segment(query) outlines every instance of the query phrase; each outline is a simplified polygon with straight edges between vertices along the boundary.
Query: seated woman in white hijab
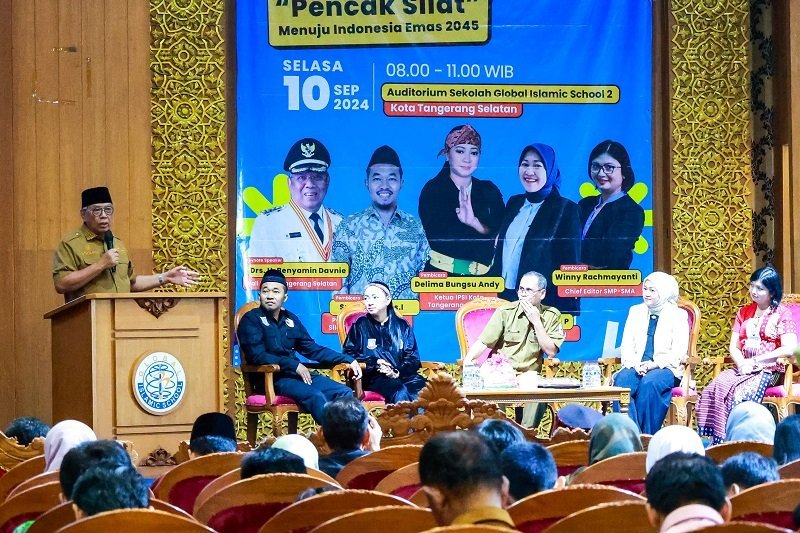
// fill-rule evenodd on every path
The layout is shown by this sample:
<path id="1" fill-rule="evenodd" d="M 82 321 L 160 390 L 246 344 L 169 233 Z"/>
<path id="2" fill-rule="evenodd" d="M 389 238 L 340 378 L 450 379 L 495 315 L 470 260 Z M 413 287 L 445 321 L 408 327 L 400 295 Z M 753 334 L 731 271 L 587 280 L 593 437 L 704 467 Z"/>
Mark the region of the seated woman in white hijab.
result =
<path id="1" fill-rule="evenodd" d="M 689 326 L 686 313 L 677 306 L 678 295 L 678 283 L 671 275 L 661 272 L 654 272 L 646 277 L 642 285 L 643 303 L 631 307 L 624 328 L 621 348 L 621 360 L 623 368 L 613 377 L 614 386 L 630 388 L 630 401 L 628 414 L 639 427 L 642 433 L 653 434 L 660 429 L 668 411 L 673 387 L 679 385 L 683 370 L 683 362 L 688 354 Z"/>

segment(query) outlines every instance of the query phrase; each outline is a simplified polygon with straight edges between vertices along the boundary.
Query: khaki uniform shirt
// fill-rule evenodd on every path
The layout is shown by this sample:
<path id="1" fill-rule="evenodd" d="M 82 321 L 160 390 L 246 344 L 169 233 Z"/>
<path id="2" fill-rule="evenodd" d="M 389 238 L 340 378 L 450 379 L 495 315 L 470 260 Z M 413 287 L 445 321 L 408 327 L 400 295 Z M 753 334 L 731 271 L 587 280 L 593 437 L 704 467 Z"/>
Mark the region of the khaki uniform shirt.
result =
<path id="1" fill-rule="evenodd" d="M 95 234 L 84 225 L 81 226 L 64 237 L 55 250 L 53 262 L 53 278 L 54 284 L 66 275 L 83 269 L 97 262 L 106 251 L 103 237 Z M 73 292 L 65 294 L 65 301 L 70 301 L 84 294 L 110 292 L 126 293 L 131 291 L 131 281 L 135 276 L 127 248 L 115 235 L 113 245 L 119 252 L 119 262 L 113 275 L 110 269 L 103 271 L 81 288 Z"/>
<path id="2" fill-rule="evenodd" d="M 450 525 L 487 525 L 515 530 L 515 525 L 512 518 L 506 510 L 500 508 L 490 507 L 480 507 L 457 516 Z"/>
<path id="3" fill-rule="evenodd" d="M 502 306 L 496 310 L 478 339 L 489 348 L 503 352 L 510 360 L 515 370 L 520 373 L 530 370 L 539 371 L 543 362 L 542 350 L 533 327 L 519 302 L 512 302 Z M 555 345 L 560 348 L 564 340 L 565 335 L 561 322 L 561 314 L 556 308 L 542 305 L 539 310 L 544 328 Z"/>

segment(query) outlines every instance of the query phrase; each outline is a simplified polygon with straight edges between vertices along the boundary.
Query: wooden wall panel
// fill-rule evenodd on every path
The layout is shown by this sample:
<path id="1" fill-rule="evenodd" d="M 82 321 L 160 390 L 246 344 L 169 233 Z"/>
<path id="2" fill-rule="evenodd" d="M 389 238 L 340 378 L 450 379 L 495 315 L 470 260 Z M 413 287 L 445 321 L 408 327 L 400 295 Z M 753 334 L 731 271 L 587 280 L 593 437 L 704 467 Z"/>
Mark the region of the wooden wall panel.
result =
<path id="1" fill-rule="evenodd" d="M 0 366 L 0 427 L 13 416 L 32 415 L 51 420 L 50 325 L 41 315 L 64 301 L 52 288 L 52 250 L 63 236 L 79 225 L 80 191 L 89 186 L 109 185 L 118 214 L 113 221 L 113 231 L 129 245 L 138 273 L 149 273 L 152 265 L 150 150 L 149 16 L 148 3 L 137 0 L 0 0 L 0 45 L 5 44 L 0 59 L 0 119 L 4 119 L 0 140 L 4 159 L 0 159 L 0 193 L 10 200 L 0 215 L 0 295 L 7 304 L 0 311 Z M 32 95 L 35 86 L 42 100 L 58 100 L 62 103 L 35 102 Z M 52 48 L 75 46 L 76 52 L 58 52 Z"/>
<path id="2" fill-rule="evenodd" d="M 0 211 L 0 296 L 4 304 L 0 307 L 0 337 L 6 345 L 14 335 L 14 308 L 12 295 L 15 280 L 13 267 L 14 255 L 13 225 L 14 213 L 8 200 L 13 199 L 13 166 L 14 160 L 12 147 L 13 139 L 13 102 L 12 17 L 12 0 L 0 0 L 0 196 L 6 199 L 4 207 Z M 2 361 L 4 367 L 0 373 L 0 421 L 5 421 L 14 415 L 14 398 L 15 368 L 12 361 Z"/>

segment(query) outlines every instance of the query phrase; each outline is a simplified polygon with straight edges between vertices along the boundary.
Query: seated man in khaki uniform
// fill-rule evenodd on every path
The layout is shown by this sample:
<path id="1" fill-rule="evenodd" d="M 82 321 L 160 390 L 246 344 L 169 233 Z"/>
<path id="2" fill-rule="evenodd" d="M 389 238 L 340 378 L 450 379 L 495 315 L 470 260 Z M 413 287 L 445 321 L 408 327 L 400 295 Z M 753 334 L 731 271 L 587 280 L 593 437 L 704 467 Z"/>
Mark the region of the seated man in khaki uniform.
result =
<path id="1" fill-rule="evenodd" d="M 524 274 L 517 290 L 519 300 L 504 305 L 496 310 L 476 342 L 470 348 L 465 358 L 465 363 L 474 360 L 488 348 L 497 353 L 501 353 L 508 357 L 517 373 L 541 370 L 544 356 L 552 358 L 556 356 L 565 337 L 565 333 L 561 324 L 561 312 L 555 308 L 540 304 L 546 295 L 547 282 L 545 276 L 533 271 Z M 523 424 L 530 427 L 537 427 L 547 407 L 543 404 L 530 403 L 524 409 Z"/>
<path id="2" fill-rule="evenodd" d="M 199 274 L 182 266 L 177 266 L 166 272 L 152 275 L 135 275 L 127 249 L 121 240 L 112 234 L 111 227 L 114 210 L 109 190 L 105 187 L 95 187 L 82 191 L 82 207 L 80 211 L 83 224 L 63 238 L 54 253 L 53 279 L 56 292 L 64 294 L 66 303 L 84 294 L 108 292 L 140 292 L 171 283 L 183 286 L 194 286 L 199 279 Z"/>

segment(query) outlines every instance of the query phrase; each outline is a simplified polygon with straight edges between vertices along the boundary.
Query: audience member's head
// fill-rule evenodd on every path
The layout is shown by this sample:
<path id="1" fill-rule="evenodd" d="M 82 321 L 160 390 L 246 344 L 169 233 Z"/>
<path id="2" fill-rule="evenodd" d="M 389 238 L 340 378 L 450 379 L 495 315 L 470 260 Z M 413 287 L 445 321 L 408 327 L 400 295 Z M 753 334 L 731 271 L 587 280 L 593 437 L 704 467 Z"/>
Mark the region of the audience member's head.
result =
<path id="1" fill-rule="evenodd" d="M 85 424 L 76 420 L 65 420 L 53 426 L 47 434 L 44 447 L 45 463 L 45 471 L 49 472 L 57 470 L 60 468 L 63 457 L 69 450 L 82 443 L 97 440 L 96 436 L 92 429 Z"/>
<path id="2" fill-rule="evenodd" d="M 449 525 L 459 515 L 479 507 L 492 507 L 503 508 L 507 502 L 508 494 L 508 480 L 503 477 L 500 458 L 481 435 L 471 431 L 454 431 L 435 435 L 425 443 L 421 452 L 419 462 L 420 481 L 436 520 L 441 525 Z"/>
<path id="3" fill-rule="evenodd" d="M 494 419 L 488 419 L 473 428 L 476 431 L 485 439 L 496 453 L 500 454 L 508 447 L 513 444 L 526 441 L 521 430 L 507 421 Z"/>
<path id="4" fill-rule="evenodd" d="M 671 512 L 688 505 L 699 505 L 710 509 L 711 513 L 704 515 L 709 517 L 717 513 L 727 522 L 730 518 L 731 508 L 720 470 L 711 458 L 692 453 L 676 452 L 666 456 L 655 463 L 647 475 L 646 480 L 647 509 L 651 523 L 658 528 Z M 688 532 L 693 529 L 683 529 Z"/>
<path id="5" fill-rule="evenodd" d="M 216 453 L 228 453 L 237 451 L 237 445 L 235 441 L 227 438 L 215 435 L 208 435 L 190 440 L 189 447 L 190 458 L 194 458 Z"/>
<path id="6" fill-rule="evenodd" d="M 307 468 L 319 469 L 319 454 L 317 448 L 308 439 L 301 435 L 295 434 L 279 436 L 272 445 L 272 448 L 285 450 L 294 454 L 302 458 L 304 463 Z"/>
<path id="7" fill-rule="evenodd" d="M 367 411 L 356 398 L 350 396 L 336 399 L 326 404 L 324 411 L 322 425 L 323 436 L 331 451 L 338 452 L 359 449 L 365 446 L 369 438 L 368 429 L 369 423 Z"/>
<path id="8" fill-rule="evenodd" d="M 720 467 L 724 482 L 730 497 L 737 494 L 742 490 L 761 484 L 780 480 L 778 466 L 775 460 L 754 452 L 744 452 L 733 456 L 724 461 Z"/>
<path id="9" fill-rule="evenodd" d="M 190 454 L 193 458 L 213 453 L 237 451 L 234 421 L 225 413 L 211 412 L 200 415 L 194 422 L 189 443 Z"/>
<path id="10" fill-rule="evenodd" d="M 130 456 L 118 442 L 111 440 L 99 440 L 82 443 L 70 450 L 64 455 L 59 472 L 59 478 L 63 499 L 71 500 L 74 486 L 80 476 L 89 469 L 102 467 L 110 470 L 114 470 L 120 467 L 132 467 Z"/>
<path id="11" fill-rule="evenodd" d="M 306 467 L 301 457 L 285 450 L 270 447 L 257 449 L 244 455 L 241 464 L 241 479 L 246 479 L 257 475 L 277 473 L 307 473 Z"/>
<path id="12" fill-rule="evenodd" d="M 726 442 L 745 441 L 754 441 L 773 445 L 776 426 L 775 421 L 768 408 L 759 403 L 751 401 L 747 401 L 739 404 L 731 410 L 726 426 Z"/>
<path id="13" fill-rule="evenodd" d="M 135 468 L 129 466 L 112 469 L 100 467 L 94 467 L 89 469 L 78 478 L 73 490 L 73 503 L 81 513 L 75 512 L 80 516 L 90 516 L 107 511 L 122 509 L 148 508 L 149 504 L 149 496 L 147 483 Z"/>
<path id="14" fill-rule="evenodd" d="M 672 453 L 677 452 L 695 453 L 701 455 L 705 455 L 705 449 L 702 441 L 698 434 L 690 428 L 680 425 L 669 425 L 657 431 L 650 441 L 647 451 L 646 462 L 646 470 L 648 473 L 655 463 L 662 458 Z"/>
<path id="15" fill-rule="evenodd" d="M 33 417 L 22 417 L 13 419 L 3 433 L 10 438 L 16 438 L 18 443 L 23 446 L 28 446 L 36 437 L 45 437 L 50 429 L 50 426 L 37 418 Z"/>
<path id="16" fill-rule="evenodd" d="M 773 456 L 779 465 L 783 465 L 796 460 L 800 458 L 800 415 L 795 414 L 789 416 L 778 424 L 775 431 L 774 442 Z"/>
<path id="17" fill-rule="evenodd" d="M 558 476 L 556 463 L 550 451 L 540 444 L 531 442 L 520 442 L 511 445 L 502 452 L 501 458 L 502 470 L 509 483 L 509 492 L 512 499 L 516 501 L 531 495 L 554 487 Z"/>
<path id="18" fill-rule="evenodd" d="M 591 433 L 589 451 L 589 464 L 593 464 L 602 460 L 622 454 L 642 451 L 640 431 L 637 425 L 627 414 L 613 413 L 606 416 L 593 426 Z"/>

